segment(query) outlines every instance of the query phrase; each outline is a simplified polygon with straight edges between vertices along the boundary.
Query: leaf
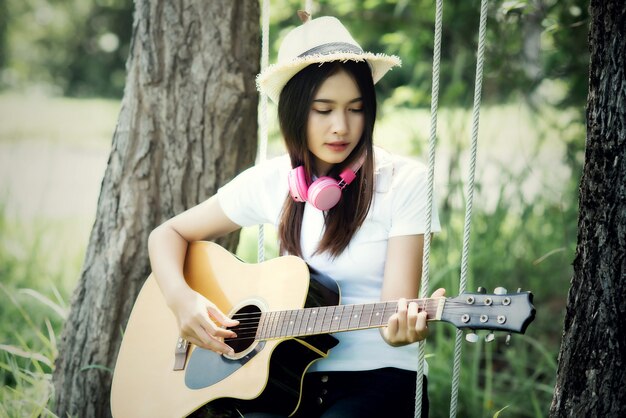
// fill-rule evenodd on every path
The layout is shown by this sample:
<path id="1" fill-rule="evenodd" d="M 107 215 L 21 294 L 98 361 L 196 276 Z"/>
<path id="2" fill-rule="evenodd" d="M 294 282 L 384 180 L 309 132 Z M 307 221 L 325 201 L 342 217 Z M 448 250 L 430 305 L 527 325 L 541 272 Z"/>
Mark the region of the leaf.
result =
<path id="1" fill-rule="evenodd" d="M 493 416 L 493 418 L 498 418 L 501 412 L 508 408 L 510 406 L 508 405 L 504 407 L 496 412 Z"/>
<path id="2" fill-rule="evenodd" d="M 4 351 L 11 354 L 21 357 L 26 358 L 40 362 L 45 364 L 50 367 L 52 367 L 52 361 L 41 354 L 28 351 L 22 349 L 11 345 L 0 344 L 0 350 Z"/>
<path id="3" fill-rule="evenodd" d="M 62 319 L 67 319 L 67 313 L 68 315 L 67 309 L 54 302 L 50 299 L 42 294 L 32 289 L 24 288 L 26 289 L 20 289 L 19 292 L 20 293 L 30 296 L 47 306 L 54 310 Z"/>

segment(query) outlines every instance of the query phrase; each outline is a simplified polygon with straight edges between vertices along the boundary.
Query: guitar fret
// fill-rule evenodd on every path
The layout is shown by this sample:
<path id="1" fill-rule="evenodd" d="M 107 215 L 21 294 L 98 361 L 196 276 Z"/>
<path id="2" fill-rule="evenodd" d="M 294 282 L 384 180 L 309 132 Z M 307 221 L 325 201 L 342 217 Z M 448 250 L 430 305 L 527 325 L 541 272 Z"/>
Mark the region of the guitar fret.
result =
<path id="1" fill-rule="evenodd" d="M 291 311 L 284 311 L 284 315 L 283 320 L 284 320 L 282 336 L 286 337 L 290 336 L 289 329 L 290 324 L 291 320 Z"/>
<path id="2" fill-rule="evenodd" d="M 371 309 L 370 310 L 370 315 L 368 319 L 367 317 L 367 326 L 368 328 L 372 326 L 372 319 L 374 316 L 374 312 L 376 309 L 376 304 L 372 304 L 374 305 L 369 305 L 373 308 Z"/>
<path id="3" fill-rule="evenodd" d="M 262 339 L 267 339 L 268 337 L 268 329 L 269 317 L 271 313 L 272 312 L 264 312 L 266 313 L 262 313 L 261 318 L 262 318 L 261 322 L 261 326 L 259 332 L 261 340 Z"/>
<path id="4" fill-rule="evenodd" d="M 352 310 L 349 324 L 349 328 L 352 329 L 357 329 L 360 321 L 363 310 L 363 305 L 354 305 Z"/>
<path id="5" fill-rule="evenodd" d="M 378 326 L 383 324 L 383 318 L 386 304 L 384 303 L 376 303 L 374 306 L 374 318 L 373 316 L 374 321 L 374 325 Z"/>
<path id="6" fill-rule="evenodd" d="M 313 308 L 312 310 L 313 322 L 312 324 L 308 326 L 307 330 L 310 334 L 314 334 L 318 333 L 321 328 L 321 320 L 322 322 L 324 316 L 320 315 L 320 308 Z"/>
<path id="7" fill-rule="evenodd" d="M 319 308 L 318 309 L 318 317 L 316 321 L 316 330 L 315 328 L 316 333 L 320 333 L 323 332 L 324 327 L 324 323 L 326 319 L 326 315 L 328 310 L 326 307 L 321 307 Z"/>
<path id="8" fill-rule="evenodd" d="M 363 313 L 359 322 L 359 328 L 366 328 L 368 327 L 370 323 L 373 310 L 373 308 L 371 304 L 366 304 L 363 309 Z"/>
<path id="9" fill-rule="evenodd" d="M 300 324 L 298 335 L 302 336 L 306 334 L 306 328 L 309 318 L 310 313 L 309 309 L 303 309 L 302 314 L 302 320 Z"/>
<path id="10" fill-rule="evenodd" d="M 342 310 L 342 312 L 340 324 L 340 329 L 345 330 L 349 328 L 351 318 L 353 309 L 353 305 L 346 305 Z"/>
<path id="11" fill-rule="evenodd" d="M 331 320 L 331 324 L 330 331 L 336 331 L 341 328 L 341 323 L 343 322 L 344 310 L 344 305 L 337 305 L 333 311 L 333 315 Z"/>
<path id="12" fill-rule="evenodd" d="M 311 314 L 311 309 L 309 308 L 304 310 L 303 320 L 300 329 L 300 335 L 303 336 L 307 335 L 307 328 L 310 320 Z"/>
<path id="13" fill-rule="evenodd" d="M 295 321 L 296 311 L 291 310 L 290 312 L 289 310 L 289 318 L 287 328 L 287 335 L 289 336 L 293 336 L 294 332 Z"/>
<path id="14" fill-rule="evenodd" d="M 279 337 L 283 336 L 284 328 L 283 330 L 284 324 L 284 311 L 279 311 L 277 317 L 277 335 L 275 336 Z"/>
<path id="15" fill-rule="evenodd" d="M 257 328 L 256 335 L 256 339 L 261 340 L 265 339 L 265 319 L 266 315 L 265 313 L 261 313 L 259 320 L 259 324 Z"/>
<path id="16" fill-rule="evenodd" d="M 385 320 L 384 318 L 385 323 L 388 322 L 389 318 L 395 313 L 397 312 L 397 302 L 387 302 L 385 305 Z"/>
<path id="17" fill-rule="evenodd" d="M 314 331 L 316 334 L 322 332 L 326 315 L 327 308 L 323 307 L 319 307 L 318 309 L 317 307 L 317 316 Z"/>
<path id="18" fill-rule="evenodd" d="M 307 329 L 306 331 L 308 335 L 311 335 L 315 333 L 316 325 L 319 318 L 318 309 L 319 308 L 311 308 L 310 315 L 310 319 L 308 324 L 307 325 Z"/>
<path id="19" fill-rule="evenodd" d="M 327 312 L 325 316 L 325 325 L 323 328 L 323 332 L 331 332 L 333 326 L 335 322 L 336 312 L 338 306 L 330 306 L 327 308 Z"/>
<path id="20" fill-rule="evenodd" d="M 271 338 L 271 328 L 272 322 L 273 312 L 267 312 L 265 319 L 264 334 L 264 338 L 267 339 Z"/>
<path id="21" fill-rule="evenodd" d="M 294 326 L 294 330 L 293 334 L 296 336 L 300 336 L 301 334 L 302 323 L 304 322 L 304 310 L 299 310 L 298 309 L 296 317 L 297 316 Z"/>
<path id="22" fill-rule="evenodd" d="M 278 335 L 278 327 L 279 323 L 278 320 L 279 312 L 277 311 L 273 313 L 272 318 L 271 337 L 272 338 L 276 338 Z"/>

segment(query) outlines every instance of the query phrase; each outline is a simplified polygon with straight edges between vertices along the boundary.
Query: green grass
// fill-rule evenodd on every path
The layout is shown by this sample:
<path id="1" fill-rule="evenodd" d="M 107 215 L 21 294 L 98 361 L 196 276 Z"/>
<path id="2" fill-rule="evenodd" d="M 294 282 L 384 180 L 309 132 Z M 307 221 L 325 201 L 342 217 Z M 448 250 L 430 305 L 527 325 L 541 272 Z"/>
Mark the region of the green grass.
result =
<path id="1" fill-rule="evenodd" d="M 518 104 L 484 109 L 481 120 L 477 185 L 474 207 L 468 289 L 473 291 L 478 286 L 533 290 L 538 316 L 524 336 L 515 336 L 509 348 L 501 342 L 469 344 L 464 341 L 458 417 L 539 417 L 546 416 L 552 395 L 562 323 L 576 237 L 576 186 L 585 128 L 572 112 L 543 111 L 540 118 Z M 56 346 L 72 290 L 78 278 L 93 214 L 77 219 L 52 218 L 43 212 L 32 219 L 18 219 L 4 208 L 0 207 L 0 354 L 0 417 L 53 416 L 46 408 L 51 394 L 51 375 Z M 91 147 L 107 153 L 120 104 L 113 101 L 29 98 L 0 94 L 0 145 L 39 141 L 61 147 Z M 463 225 L 464 181 L 470 126 L 469 112 L 457 109 L 442 109 L 439 116 L 439 143 L 436 174 L 442 230 L 432 243 L 430 288 L 447 287 L 449 296 L 457 293 Z M 429 118 L 428 111 L 383 109 L 383 118 L 377 126 L 378 144 L 396 152 L 425 157 Z M 430 368 L 429 385 L 432 417 L 448 416 L 455 328 L 443 323 L 433 325 L 427 347 Z M 247 261 L 256 261 L 256 227 L 244 230 L 238 254 Z M 266 259 L 277 254 L 274 228 L 266 227 Z M 273 127 L 272 154 L 282 149 Z"/>
<path id="2" fill-rule="evenodd" d="M 46 408 L 52 392 L 51 377 L 54 360 L 57 354 L 57 338 L 67 314 L 67 296 L 76 279 L 79 265 L 76 258 L 53 263 L 49 256 L 53 253 L 44 241 L 42 229 L 35 235 L 22 232 L 29 229 L 14 222 L 9 222 L 4 210 L 0 210 L 0 275 L 2 279 L 0 286 L 0 315 L 3 319 L 0 326 L 0 417 L 46 417 L 54 415 Z"/>

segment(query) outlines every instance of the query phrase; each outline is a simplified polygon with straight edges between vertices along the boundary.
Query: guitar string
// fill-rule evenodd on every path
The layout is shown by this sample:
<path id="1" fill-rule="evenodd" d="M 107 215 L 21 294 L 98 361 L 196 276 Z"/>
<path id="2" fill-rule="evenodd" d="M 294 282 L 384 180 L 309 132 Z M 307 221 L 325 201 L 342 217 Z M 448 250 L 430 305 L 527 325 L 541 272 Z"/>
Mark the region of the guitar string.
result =
<path id="1" fill-rule="evenodd" d="M 393 308 L 397 308 L 397 301 L 390 301 L 388 302 L 379 302 L 360 305 L 356 304 L 348 305 L 335 305 L 314 307 L 302 308 L 291 310 L 257 312 L 237 313 L 232 316 L 233 319 L 238 318 L 245 318 L 246 316 L 253 317 L 263 314 L 278 313 L 291 312 L 300 310 L 305 311 L 309 311 L 317 309 L 328 309 L 340 307 L 344 310 L 351 307 L 362 306 L 364 310 L 377 307 L 375 305 L 385 304 L 385 310 L 388 307 Z M 438 307 L 439 301 L 430 300 L 425 303 L 429 306 L 425 306 L 422 299 L 418 300 L 413 300 L 408 302 L 416 301 L 423 306 L 419 306 L 419 310 L 427 310 Z M 433 302 L 435 306 L 430 306 Z"/>
<path id="2" fill-rule="evenodd" d="M 246 329 L 245 326 L 258 324 L 263 316 L 264 320 L 269 322 L 276 321 L 283 323 L 287 320 L 291 321 L 296 320 L 304 320 L 304 315 L 293 314 L 294 311 L 272 311 L 274 312 L 262 314 L 264 313 L 247 314 L 240 316 L 234 315 L 233 318 L 239 318 L 240 325 L 231 328 Z M 332 312 L 326 311 L 315 317 L 308 316 L 307 321 L 316 318 L 323 317 L 322 322 L 327 322 L 329 318 L 339 316 L 343 321 L 347 317 L 351 317 L 354 311 L 346 312 Z M 392 314 L 397 312 L 397 305 L 392 306 L 385 306 L 382 310 L 373 308 L 372 309 L 366 308 L 357 314 L 362 315 L 371 315 L 378 311 L 377 315 L 382 314 L 384 316 L 390 313 Z M 428 309 L 431 307 L 426 307 L 420 310 L 430 312 L 428 313 L 434 314 L 433 309 Z M 332 319 L 328 322 L 332 324 Z M 347 309 L 341 309 L 344 311 Z"/>
<path id="3" fill-rule="evenodd" d="M 338 329 L 332 331 L 333 321 L 327 319 L 338 314 L 341 318 L 340 323 L 348 317 L 348 323 L 350 323 L 353 311 L 348 315 L 344 312 L 338 313 L 333 311 L 332 315 L 327 315 L 331 312 L 326 312 L 316 317 L 313 321 L 316 331 L 312 333 L 306 332 L 293 333 L 296 335 L 312 335 L 318 333 L 323 333 L 324 328 L 328 327 L 327 332 L 339 332 Z M 284 313 L 295 311 L 273 311 L 275 319 L 269 316 L 265 318 L 273 334 L 276 333 L 281 334 L 289 329 L 291 322 L 286 324 L 285 320 L 300 319 L 304 319 L 303 317 L 299 318 L 295 317 L 291 314 L 285 315 Z M 249 339 L 248 335 L 256 335 L 261 321 L 262 314 L 256 313 L 255 315 L 248 318 L 245 323 L 249 327 L 245 327 L 238 326 L 231 328 L 237 331 L 238 338 L 244 335 Z M 365 305 L 357 324 L 356 328 L 380 327 L 386 324 L 381 322 L 372 326 L 372 318 L 370 318 L 367 325 L 361 323 L 364 315 L 370 314 L 371 316 L 376 310 L 374 304 L 370 305 Z M 384 304 L 382 311 L 383 318 L 387 315 L 391 316 L 392 314 L 397 312 L 397 303 L 378 302 Z M 429 306 L 425 305 L 420 309 L 429 311 Z M 252 333 L 244 334 L 240 331 L 250 331 Z M 333 307 L 340 306 L 345 307 L 351 305 L 336 305 Z M 302 329 L 302 324 L 294 328 Z M 310 315 L 306 322 L 308 323 L 311 319 Z M 319 323 L 320 316 L 323 322 Z M 277 322 L 276 324 L 271 324 L 272 321 Z M 316 330 L 321 327 L 319 332 Z M 378 314 L 382 314 L 379 310 Z M 345 311 L 344 307 L 342 310 Z"/>
<path id="4" fill-rule="evenodd" d="M 285 325 L 277 326 L 276 329 L 270 329 L 267 336 L 259 338 L 260 340 L 271 339 L 290 336 L 306 336 L 327 333 L 343 332 L 348 330 L 361 329 L 374 328 L 386 326 L 386 322 L 382 323 L 372 324 L 371 323 L 365 324 L 356 324 L 355 326 L 348 329 L 332 329 L 332 324 L 322 324 L 322 328 L 309 332 L 287 332 L 289 325 L 285 330 Z M 257 337 L 258 327 L 252 327 L 242 330 L 237 330 L 239 331 L 236 338 L 227 339 L 230 340 L 228 341 L 246 339 L 254 339 Z M 471 327 L 475 329 L 483 329 L 480 325 Z M 494 319 L 494 316 L 489 316 L 489 319 Z M 490 325 L 488 320 L 484 325 Z M 329 326 L 330 325 L 330 328 L 324 329 Z"/>
<path id="5" fill-rule="evenodd" d="M 311 311 L 315 309 L 328 309 L 341 306 L 345 312 L 349 307 L 359 306 L 363 306 L 362 311 L 367 311 L 375 305 L 373 302 L 372 304 L 360 305 L 336 305 L 295 309 L 293 310 L 269 311 L 260 312 L 240 313 L 233 314 L 232 318 L 241 321 L 251 318 L 257 318 L 263 315 L 271 315 L 269 314 L 280 315 L 288 312 L 307 311 Z M 480 304 L 469 304 L 465 302 L 453 301 L 446 301 L 445 306 L 445 311 L 454 310 L 459 308 L 490 307 L 508 306 L 506 305 L 493 303 L 492 305 Z M 429 302 L 427 307 L 420 306 L 418 310 L 423 311 L 436 310 L 438 306 L 431 306 Z M 378 302 L 381 303 L 385 303 L 388 305 L 393 303 L 393 309 L 397 308 L 396 302 Z M 438 301 L 434 304 L 438 305 Z"/>
<path id="6" fill-rule="evenodd" d="M 277 338 L 285 336 L 304 336 L 324 333 L 343 332 L 338 329 L 332 330 L 334 325 L 332 320 L 323 319 L 319 324 L 319 316 L 314 319 L 313 324 L 315 328 L 314 332 L 306 332 L 302 331 L 304 322 L 299 325 L 292 328 L 290 333 L 288 333 L 290 324 L 285 322 L 286 317 L 284 313 L 294 311 L 273 311 L 275 318 L 266 317 L 265 320 L 267 321 L 265 333 L 270 335 L 259 339 L 268 339 Z M 229 341 L 248 339 L 252 339 L 256 338 L 262 318 L 262 313 L 256 313 L 254 316 L 247 319 L 243 327 L 239 326 L 231 328 L 237 331 L 237 338 L 226 339 Z M 373 325 L 370 318 L 368 323 L 360 324 L 363 320 L 363 315 L 372 314 L 373 310 L 371 312 L 365 308 L 355 326 L 348 329 L 360 329 L 381 327 L 387 325 L 382 321 Z M 397 306 L 388 308 L 386 305 L 382 311 L 383 318 L 387 315 L 397 312 Z M 487 314 L 487 325 L 490 319 L 496 318 L 499 316 Z M 331 316 L 322 314 L 321 317 L 329 318 Z M 453 310 L 460 310 L 458 305 L 456 308 L 452 306 Z M 467 308 L 468 305 L 463 303 L 463 308 Z M 342 320 L 346 319 L 346 315 L 342 315 Z M 310 322 L 311 316 L 305 322 Z M 422 310 L 429 310 L 427 306 Z M 480 329 L 480 326 L 476 326 L 475 329 Z M 307 325 L 303 328 L 308 330 Z M 303 317 L 294 319 L 305 319 Z M 350 306 L 348 305 L 337 305 L 340 306 Z M 292 332 L 296 330 L 297 328 L 298 332 Z M 350 323 L 351 319 L 349 319 L 348 324 Z"/>
<path id="7" fill-rule="evenodd" d="M 304 313 L 302 315 L 294 314 L 295 311 L 276 311 L 260 313 L 254 313 L 234 315 L 233 318 L 239 318 L 240 325 L 234 328 L 246 330 L 246 326 L 251 327 L 258 326 L 261 320 L 265 321 L 268 326 L 273 327 L 275 321 L 277 326 L 285 326 L 285 320 L 293 320 L 309 322 L 312 318 L 328 318 L 339 315 L 343 321 L 352 315 L 355 311 L 345 312 L 333 312 L 331 316 L 328 312 L 323 312 L 317 316 L 312 316 L 310 313 L 307 317 Z M 446 311 L 450 313 L 466 313 L 468 305 L 456 306 L 451 305 L 447 307 Z M 375 313 L 376 308 L 365 308 L 356 314 L 362 316 Z M 385 306 L 382 310 L 383 315 L 397 312 L 397 306 L 391 307 Z M 482 313 L 489 318 L 497 318 L 497 314 Z M 422 309 L 430 313 L 434 313 L 430 306 Z M 325 321 L 322 319 L 322 326 Z M 497 307 L 502 305 L 494 305 Z M 331 319 L 330 323 L 334 322 Z"/>

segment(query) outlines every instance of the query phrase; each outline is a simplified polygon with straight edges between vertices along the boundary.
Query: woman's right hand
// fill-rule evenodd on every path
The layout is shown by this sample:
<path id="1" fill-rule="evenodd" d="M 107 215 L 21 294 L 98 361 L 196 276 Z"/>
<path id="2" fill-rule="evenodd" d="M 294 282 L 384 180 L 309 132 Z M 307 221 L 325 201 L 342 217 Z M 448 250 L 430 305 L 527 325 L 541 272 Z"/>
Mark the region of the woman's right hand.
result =
<path id="1" fill-rule="evenodd" d="M 224 338 L 234 338 L 237 336 L 235 332 L 223 328 L 237 326 L 239 322 L 231 319 L 222 312 L 216 305 L 199 293 L 190 288 L 181 291 L 179 295 L 168 304 L 170 308 L 176 316 L 181 337 L 190 342 L 200 347 L 222 354 L 234 355 L 234 351 L 231 347 L 224 343 Z"/>
<path id="2" fill-rule="evenodd" d="M 238 322 L 228 318 L 216 305 L 187 285 L 184 278 L 183 269 L 188 243 L 200 240 L 210 240 L 241 228 L 226 216 L 220 206 L 216 195 L 204 202 L 172 218 L 153 230 L 149 237 L 148 246 L 152 270 L 162 293 L 177 320 L 181 337 L 198 346 L 220 353 L 231 353 L 233 349 L 223 342 L 223 338 L 235 338 L 235 332 L 223 328 L 236 326 Z"/>

